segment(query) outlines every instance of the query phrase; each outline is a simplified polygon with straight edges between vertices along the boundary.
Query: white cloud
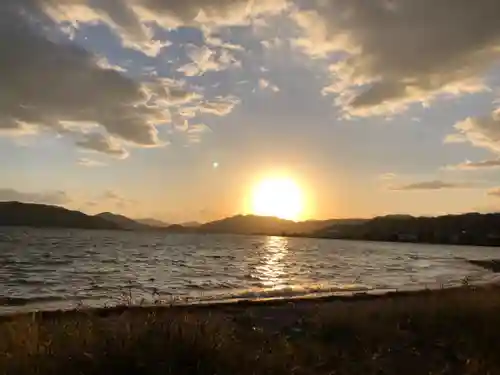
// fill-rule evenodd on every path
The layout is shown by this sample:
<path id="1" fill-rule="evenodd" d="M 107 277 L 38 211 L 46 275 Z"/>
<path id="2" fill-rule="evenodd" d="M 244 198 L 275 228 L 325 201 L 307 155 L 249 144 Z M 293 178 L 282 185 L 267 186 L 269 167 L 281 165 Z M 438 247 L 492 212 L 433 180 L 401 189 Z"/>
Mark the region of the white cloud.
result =
<path id="1" fill-rule="evenodd" d="M 484 148 L 489 150 L 496 154 L 500 154 L 500 109 L 495 111 L 494 111 L 488 116 L 469 118 L 456 124 L 455 127 L 457 134 L 450 135 L 453 137 L 457 137 L 462 140 L 470 142 L 473 146 Z"/>
<path id="2" fill-rule="evenodd" d="M 274 92 L 279 92 L 280 90 L 277 86 L 273 84 L 269 81 L 265 79 L 259 79 L 259 82 L 258 82 L 260 90 L 264 90 L 268 89 Z"/>
<path id="3" fill-rule="evenodd" d="M 129 154 L 125 147 L 157 147 L 165 145 L 167 141 L 159 139 L 157 126 L 171 122 L 171 110 L 178 110 L 183 107 L 203 103 L 201 94 L 186 87 L 185 82 L 149 76 L 147 81 L 138 81 L 122 74 L 125 68 L 111 64 L 106 58 L 95 56 L 59 36 L 54 38 L 52 25 L 40 11 L 40 6 L 45 10 L 57 4 L 43 0 L 4 0 L 0 17 L 0 54 L 4 57 L 0 66 L 2 81 L 0 88 L 0 135 L 22 135 L 51 132 L 75 142 L 79 147 L 123 159 Z M 225 110 L 211 111 L 219 115 L 227 114 L 234 105 L 228 104 Z M 85 2 L 81 1 L 72 3 L 76 8 Z"/>
<path id="4" fill-rule="evenodd" d="M 125 46 L 137 49 L 151 56 L 156 55 L 166 44 L 154 39 L 150 25 L 154 24 L 167 29 L 175 28 L 181 26 L 189 26 L 202 27 L 211 30 L 221 26 L 248 24 L 256 17 L 275 14 L 284 10 L 288 4 L 288 0 L 187 0 L 183 1 L 173 0 L 135 0 L 131 1 L 105 0 L 96 1 L 86 0 L 33 0 L 42 11 L 58 22 L 70 22 L 75 29 L 85 24 L 104 23 L 114 31 L 120 38 Z M 26 1 L 24 0 L 7 0 L 11 1 Z"/>
<path id="5" fill-rule="evenodd" d="M 128 154 L 127 150 L 122 147 L 121 143 L 114 138 L 109 136 L 104 135 L 100 133 L 89 133 L 81 136 L 79 140 L 76 141 L 76 145 L 86 150 L 106 154 L 110 156 L 114 157 L 118 159 L 123 159 L 127 158 L 129 154 Z"/>
<path id="6" fill-rule="evenodd" d="M 218 97 L 213 100 L 206 101 L 200 104 L 198 108 L 203 113 L 207 113 L 220 116 L 224 116 L 230 113 L 236 105 L 240 103 L 240 101 L 238 98 L 231 96 L 225 97 Z"/>
<path id="7" fill-rule="evenodd" d="M 108 59 L 106 57 L 102 56 L 96 59 L 96 65 L 102 69 L 107 70 L 114 70 L 121 73 L 126 73 L 127 69 L 121 66 L 114 64 L 110 63 Z"/>
<path id="8" fill-rule="evenodd" d="M 107 164 L 93 159 L 85 158 L 81 158 L 79 159 L 78 160 L 78 164 L 82 166 L 91 168 L 92 167 L 103 167 L 107 165 Z"/>
<path id="9" fill-rule="evenodd" d="M 488 160 L 484 160 L 476 162 L 468 161 L 468 160 L 462 163 L 455 165 L 451 165 L 443 168 L 449 170 L 472 170 L 491 169 L 495 169 L 500 168 L 500 159 L 490 159 Z"/>
<path id="10" fill-rule="evenodd" d="M 211 133 L 211 130 L 207 125 L 203 124 L 199 123 L 201 124 L 193 124 L 189 125 L 187 129 L 187 133 L 188 141 L 191 143 L 197 143 L 201 142 L 202 136 L 207 133 Z"/>
<path id="11" fill-rule="evenodd" d="M 54 131 L 63 134 L 68 133 L 67 124 L 74 124 L 70 132 L 75 132 L 80 124 L 83 130 L 89 123 L 100 125 L 108 133 L 116 138 L 137 146 L 152 146 L 161 145 L 155 125 L 165 119 L 161 103 L 155 99 L 169 100 L 168 93 L 151 95 L 147 87 L 122 75 L 114 69 L 106 69 L 99 66 L 99 60 L 84 50 L 67 43 L 53 41 L 40 29 L 35 30 L 30 24 L 37 14 L 28 12 L 31 8 L 25 8 L 23 13 L 19 8 L 23 2 L 12 2 L 5 6 L 0 17 L 0 54 L 9 58 L 4 58 L 1 65 L 2 85 L 0 85 L 0 129 L 22 129 L 22 123 Z"/>
<path id="12" fill-rule="evenodd" d="M 389 173 L 384 173 L 378 176 L 379 179 L 381 180 L 385 180 L 385 181 L 389 180 L 393 180 L 398 176 L 394 173 L 388 172 Z"/>
<path id="13" fill-rule="evenodd" d="M 332 0 L 328 1 L 315 0 L 305 3 L 307 6 L 293 16 L 304 32 L 304 36 L 295 42 L 296 46 L 312 56 L 319 57 L 329 56 L 337 60 L 330 67 L 333 82 L 323 92 L 336 94 L 336 103 L 349 115 L 357 116 L 384 115 L 403 111 L 413 103 L 427 104 L 443 94 L 453 96 L 486 90 L 481 78 L 500 56 L 500 24 L 497 19 L 500 12 L 500 2 L 496 0 L 402 0 L 389 2 L 385 0 Z"/>
<path id="14" fill-rule="evenodd" d="M 446 144 L 456 144 L 463 143 L 467 142 L 467 138 L 464 135 L 455 133 L 454 134 L 450 134 L 445 137 L 444 142 Z"/>
<path id="15" fill-rule="evenodd" d="M 260 42 L 264 48 L 269 50 L 281 48 L 285 42 L 285 40 L 281 38 L 275 37 L 275 38 L 264 40 Z"/>
<path id="16" fill-rule="evenodd" d="M 233 66 L 234 67 L 241 66 L 241 62 L 237 61 L 231 53 L 225 49 L 221 50 L 219 54 L 205 45 L 200 47 L 192 45 L 187 46 L 187 54 L 191 61 L 191 62 L 184 65 L 178 68 L 177 71 L 182 73 L 187 76 L 198 76 L 210 71 L 221 71 Z"/>
<path id="17" fill-rule="evenodd" d="M 208 45 L 234 51 L 244 51 L 244 47 L 242 45 L 230 42 L 223 41 L 222 39 L 216 36 L 208 34 L 205 38 L 205 41 Z M 209 33 L 209 31 L 206 32 Z"/>

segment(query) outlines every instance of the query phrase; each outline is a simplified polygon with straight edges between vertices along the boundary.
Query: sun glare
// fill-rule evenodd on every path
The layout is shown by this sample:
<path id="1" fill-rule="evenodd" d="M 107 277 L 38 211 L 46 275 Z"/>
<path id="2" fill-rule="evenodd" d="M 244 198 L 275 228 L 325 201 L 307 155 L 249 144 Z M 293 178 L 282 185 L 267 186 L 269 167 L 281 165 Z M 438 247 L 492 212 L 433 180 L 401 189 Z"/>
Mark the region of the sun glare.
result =
<path id="1" fill-rule="evenodd" d="M 267 216 L 273 216 L 284 219 L 293 220 L 300 220 L 304 207 L 303 192 L 296 182 L 288 178 L 270 178 L 262 181 L 253 189 L 252 196 L 252 213 L 256 215 Z"/>

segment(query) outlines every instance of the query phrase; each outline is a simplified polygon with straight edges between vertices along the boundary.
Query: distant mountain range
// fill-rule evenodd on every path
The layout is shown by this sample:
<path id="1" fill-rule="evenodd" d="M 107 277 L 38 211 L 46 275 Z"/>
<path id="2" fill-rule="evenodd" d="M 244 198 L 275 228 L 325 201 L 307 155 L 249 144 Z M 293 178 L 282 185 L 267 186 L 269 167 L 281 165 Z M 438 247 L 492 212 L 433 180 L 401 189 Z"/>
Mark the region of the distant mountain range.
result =
<path id="1" fill-rule="evenodd" d="M 322 229 L 310 234 L 314 237 L 378 241 L 426 243 L 465 245 L 500 246 L 500 213 L 487 214 L 468 213 L 459 215 L 448 215 L 436 217 L 415 217 L 404 215 L 392 215 L 375 218 L 353 226 L 339 225 Z"/>
<path id="2" fill-rule="evenodd" d="M 78 211 L 72 211 L 61 207 L 36 204 L 31 204 L 16 202 L 0 202 L 0 226 L 24 226 L 54 228 L 71 228 L 94 229 L 104 229 L 115 230 L 123 228 L 118 224 L 98 216 L 90 216 Z"/>
<path id="3" fill-rule="evenodd" d="M 125 216 L 106 212 L 93 216 L 55 206 L 14 202 L 0 202 L 0 226 L 26 226 L 46 228 L 70 228 L 145 231 L 159 231 L 179 233 L 218 233 L 258 235 L 275 235 L 358 240 L 454 244 L 500 246 L 500 214 L 483 214 L 475 213 L 434 217 L 414 217 L 407 215 L 390 215 L 367 220 L 363 219 L 347 219 L 317 220 L 297 222 L 275 218 L 250 215 L 239 215 L 203 224 L 194 223 L 176 224 L 171 225 L 155 219 L 134 220 Z"/>
<path id="4" fill-rule="evenodd" d="M 306 234 L 336 225 L 348 225 L 362 222 L 362 220 L 346 219 L 321 221 L 317 220 L 297 222 L 270 217 L 265 217 L 250 215 L 239 215 L 203 224 L 195 222 L 189 222 L 181 224 L 169 224 L 156 219 L 143 219 L 135 220 L 122 215 L 106 212 L 92 216 L 76 211 L 71 211 L 61 207 L 15 202 L 0 203 L 0 225 L 8 226 L 65 227 L 101 229 L 115 229 L 139 231 L 158 230 L 172 232 L 228 233 L 241 234 L 290 235 L 301 235 Z"/>
<path id="5" fill-rule="evenodd" d="M 97 218 L 101 218 L 110 222 L 114 223 L 123 229 L 130 230 L 146 230 L 151 228 L 151 226 L 138 222 L 127 217 L 126 216 L 114 214 L 109 212 L 104 212 L 106 213 L 101 213 L 93 216 Z"/>
<path id="6" fill-rule="evenodd" d="M 278 235 L 301 235 L 311 233 L 329 227 L 337 225 L 350 225 L 363 222 L 363 219 L 348 219 L 316 220 L 297 222 L 272 217 L 268 217 L 249 215 L 239 215 L 216 221 L 210 222 L 197 227 L 199 231 L 210 233 L 224 233 L 247 234 Z"/>
<path id="7" fill-rule="evenodd" d="M 199 222 L 193 221 L 176 224 L 167 223 L 159 220 L 150 218 L 145 218 L 147 219 L 135 219 L 136 222 L 147 225 L 148 226 L 160 228 L 165 228 L 170 227 L 173 225 L 179 225 L 183 227 L 191 228 L 198 227 L 201 225 Z"/>
<path id="8" fill-rule="evenodd" d="M 169 226 L 173 224 L 168 223 L 155 219 L 150 218 L 146 218 L 144 219 L 135 219 L 135 222 L 145 225 L 153 227 L 164 228 Z"/>

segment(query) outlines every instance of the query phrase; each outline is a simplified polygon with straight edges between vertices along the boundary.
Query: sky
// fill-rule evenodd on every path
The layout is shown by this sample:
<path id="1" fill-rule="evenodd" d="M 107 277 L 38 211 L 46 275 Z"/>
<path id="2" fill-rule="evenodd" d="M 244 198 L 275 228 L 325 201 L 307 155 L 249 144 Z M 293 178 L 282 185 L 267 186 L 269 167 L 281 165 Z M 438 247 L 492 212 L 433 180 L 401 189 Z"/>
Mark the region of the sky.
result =
<path id="1" fill-rule="evenodd" d="M 307 202 L 303 218 L 369 217 L 388 214 L 434 215 L 474 211 L 487 212 L 500 210 L 500 2 L 493 0 L 121 0 L 1 0 L 0 11 L 0 199 L 60 205 L 90 213 L 111 211 L 137 218 L 151 217 L 170 222 L 207 221 L 244 212 L 253 185 L 270 176 L 289 176 L 301 186 Z"/>

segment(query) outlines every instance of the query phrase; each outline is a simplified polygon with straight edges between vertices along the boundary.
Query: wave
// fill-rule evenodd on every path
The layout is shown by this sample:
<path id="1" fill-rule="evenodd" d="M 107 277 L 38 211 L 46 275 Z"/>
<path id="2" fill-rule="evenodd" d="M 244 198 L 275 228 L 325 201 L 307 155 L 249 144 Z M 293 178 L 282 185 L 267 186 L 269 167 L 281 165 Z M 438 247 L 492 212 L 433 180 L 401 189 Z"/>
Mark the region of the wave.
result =
<path id="1" fill-rule="evenodd" d="M 282 298 L 305 297 L 312 297 L 322 295 L 347 294 L 354 294 L 364 292 L 372 291 L 372 289 L 361 285 L 350 285 L 352 286 L 334 287 L 314 287 L 310 288 L 296 287 L 288 287 L 276 289 L 270 289 L 252 290 L 244 291 L 231 295 L 231 299 L 267 299 Z"/>

